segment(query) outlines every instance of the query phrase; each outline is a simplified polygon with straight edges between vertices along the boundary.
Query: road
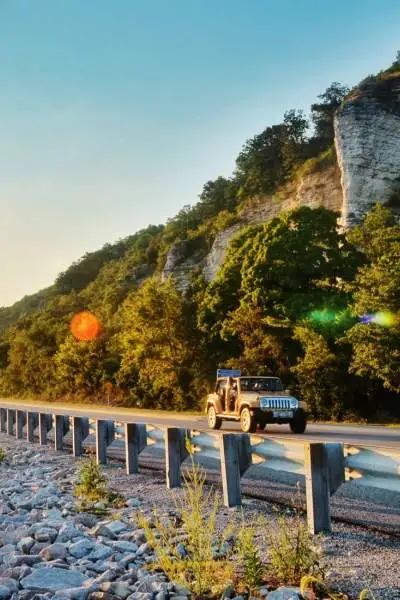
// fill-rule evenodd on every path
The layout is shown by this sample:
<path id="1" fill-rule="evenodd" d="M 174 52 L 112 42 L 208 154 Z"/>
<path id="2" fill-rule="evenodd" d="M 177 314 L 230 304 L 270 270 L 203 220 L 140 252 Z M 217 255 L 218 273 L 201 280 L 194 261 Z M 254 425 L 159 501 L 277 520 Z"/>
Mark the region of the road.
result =
<path id="1" fill-rule="evenodd" d="M 105 419 L 109 418 L 123 421 L 167 426 L 184 427 L 189 429 L 208 430 L 206 418 L 203 416 L 169 413 L 165 411 L 152 411 L 100 406 L 94 406 L 77 407 L 76 405 L 44 402 L 37 402 L 33 403 L 21 400 L 0 399 L 0 408 L 16 408 L 35 412 L 39 411 L 48 413 L 87 417 L 95 419 Z M 288 425 L 268 425 L 266 431 L 258 434 L 264 436 L 274 438 L 283 438 L 301 442 L 308 441 L 319 441 L 342 442 L 356 445 L 375 446 L 400 449 L 400 428 L 389 428 L 381 426 L 349 425 L 329 425 L 312 423 L 308 425 L 306 432 L 302 435 L 291 434 Z M 220 432 L 240 432 L 239 424 L 225 421 Z"/>

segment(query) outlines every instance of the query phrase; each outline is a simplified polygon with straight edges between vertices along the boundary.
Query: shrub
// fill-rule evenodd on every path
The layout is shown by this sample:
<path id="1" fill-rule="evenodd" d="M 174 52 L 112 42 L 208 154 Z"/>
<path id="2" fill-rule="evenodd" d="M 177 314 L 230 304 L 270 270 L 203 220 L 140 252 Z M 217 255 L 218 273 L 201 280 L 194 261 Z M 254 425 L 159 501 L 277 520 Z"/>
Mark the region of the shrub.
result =
<path id="1" fill-rule="evenodd" d="M 1 448 L 0 449 L 0 463 L 1 463 L 5 460 L 6 456 L 6 455 L 5 451 Z"/>
<path id="2" fill-rule="evenodd" d="M 256 589 L 263 581 L 264 567 L 259 555 L 258 549 L 254 539 L 255 538 L 256 526 L 243 523 L 238 535 L 239 551 L 239 559 L 243 569 L 242 582 L 247 592 L 252 596 Z"/>
<path id="3" fill-rule="evenodd" d="M 100 465 L 98 465 L 94 457 L 90 457 L 82 463 L 78 471 L 78 482 L 74 487 L 75 496 L 81 499 L 81 506 L 82 510 L 95 509 L 92 505 L 102 501 L 105 505 L 109 504 L 113 506 L 120 506 L 124 504 L 124 500 L 120 494 L 110 491 L 108 487 L 107 482 Z"/>
<path id="4" fill-rule="evenodd" d="M 226 553 L 223 557 L 217 552 L 216 548 L 223 545 L 226 538 L 227 530 L 221 534 L 217 534 L 216 517 L 219 506 L 218 496 L 212 488 L 207 493 L 204 486 L 205 482 L 205 474 L 202 468 L 194 463 L 191 446 L 187 444 L 191 457 L 191 466 L 188 474 L 184 476 L 182 497 L 176 501 L 176 506 L 180 511 L 181 515 L 184 544 L 176 539 L 176 531 L 173 524 L 162 521 L 154 514 L 155 529 L 151 528 L 148 520 L 143 516 L 138 517 L 139 525 L 144 529 L 148 541 L 153 548 L 156 556 L 156 563 L 153 567 L 162 569 L 171 580 L 187 587 L 195 597 L 201 597 L 220 594 L 232 580 L 233 568 Z"/>
<path id="5" fill-rule="evenodd" d="M 314 576 L 308 575 L 301 578 L 300 589 L 302 595 L 310 600 L 316 600 L 316 598 L 322 596 L 331 600 L 348 600 L 348 596 L 340 592 L 335 592 L 328 589 L 321 580 Z M 377 600 L 369 587 L 362 590 L 359 596 L 359 600 Z M 318 596 L 315 596 L 317 592 Z"/>

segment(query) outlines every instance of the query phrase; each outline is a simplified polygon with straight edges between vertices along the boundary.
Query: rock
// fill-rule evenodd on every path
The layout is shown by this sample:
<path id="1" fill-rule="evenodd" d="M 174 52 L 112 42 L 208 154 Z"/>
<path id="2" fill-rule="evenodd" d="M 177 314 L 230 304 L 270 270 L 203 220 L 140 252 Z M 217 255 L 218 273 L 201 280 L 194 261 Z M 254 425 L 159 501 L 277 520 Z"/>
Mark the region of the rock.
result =
<path id="1" fill-rule="evenodd" d="M 13 593 L 18 591 L 18 586 L 14 579 L 8 578 L 0 577 L 0 598 L 2 599 L 6 599 L 10 597 Z"/>
<path id="2" fill-rule="evenodd" d="M 89 579 L 85 575 L 76 571 L 62 569 L 54 567 L 55 568 L 45 568 L 37 569 L 28 576 L 22 579 L 20 583 L 22 587 L 39 591 L 54 591 L 78 587 L 81 587 Z"/>
<path id="3" fill-rule="evenodd" d="M 42 527 L 44 528 L 40 528 L 35 532 L 34 537 L 37 542 L 51 542 L 52 544 L 57 537 L 58 533 L 56 529 L 48 527 Z"/>
<path id="4" fill-rule="evenodd" d="M 174 589 L 177 594 L 181 596 L 190 596 L 191 594 L 190 590 L 184 586 L 181 585 L 177 583 L 174 583 Z"/>
<path id="5" fill-rule="evenodd" d="M 92 550 L 87 556 L 87 558 L 94 561 L 103 560 L 107 559 L 107 558 L 113 554 L 113 550 L 109 547 L 102 544 L 96 544 Z"/>
<path id="6" fill-rule="evenodd" d="M 127 600 L 152 600 L 153 596 L 154 595 L 150 593 L 140 592 L 134 592 L 130 596 L 129 595 Z M 186 600 L 186 596 L 185 595 L 184 599 Z"/>
<path id="7" fill-rule="evenodd" d="M 29 537 L 23 537 L 17 544 L 17 548 L 22 552 L 27 554 L 35 543 L 34 539 L 32 537 L 28 536 Z"/>
<path id="8" fill-rule="evenodd" d="M 120 600 L 119 597 L 112 594 L 108 592 L 100 591 L 95 591 L 97 592 L 93 592 L 88 596 L 88 600 Z"/>
<path id="9" fill-rule="evenodd" d="M 118 538 L 117 537 L 108 527 L 103 524 L 98 524 L 90 533 L 96 537 L 101 536 L 108 538 L 112 540 L 116 540 Z"/>
<path id="10" fill-rule="evenodd" d="M 58 559 L 62 559 L 66 557 L 67 553 L 66 547 L 61 543 L 55 543 L 41 550 L 39 554 L 42 559 L 46 561 L 50 561 Z"/>
<path id="11" fill-rule="evenodd" d="M 53 595 L 54 600 L 86 600 L 91 590 L 87 587 L 75 587 L 77 588 L 72 588 L 59 590 L 55 592 L 54 597 Z"/>
<path id="12" fill-rule="evenodd" d="M 113 521 L 106 523 L 104 523 L 104 526 L 110 531 L 117 536 L 122 532 L 127 531 L 128 527 L 125 523 L 119 520 L 115 520 L 117 521 Z"/>
<path id="13" fill-rule="evenodd" d="M 128 583 L 115 581 L 116 582 L 105 582 L 99 585 L 102 592 L 103 591 L 108 592 L 121 598 L 124 600 L 132 593 L 132 591 Z"/>
<path id="14" fill-rule="evenodd" d="M 80 524 L 84 526 L 84 527 L 91 528 L 95 526 L 97 522 L 97 520 L 96 516 L 89 513 L 83 513 L 85 512 L 77 514 L 74 519 L 77 524 Z"/>
<path id="15" fill-rule="evenodd" d="M 263 586 L 264 587 L 260 587 L 258 591 L 259 594 L 262 598 L 268 596 L 269 590 L 267 587 Z"/>
<path id="16" fill-rule="evenodd" d="M 296 587 L 287 587 L 283 586 L 269 593 L 266 600 L 303 600 L 303 597 L 300 592 L 300 588 Z"/>
<path id="17" fill-rule="evenodd" d="M 231 585 L 228 585 L 222 594 L 221 598 L 224 599 L 231 599 L 235 597 L 236 595 L 235 589 L 233 585 L 229 584 Z"/>
<path id="18" fill-rule="evenodd" d="M 138 552 L 138 547 L 135 543 L 121 540 L 122 541 L 112 541 L 108 542 L 108 544 L 114 551 L 123 552 L 128 552 L 133 553 Z"/>
<path id="19" fill-rule="evenodd" d="M 57 538 L 57 542 L 64 543 L 72 540 L 75 538 L 81 538 L 83 535 L 83 531 L 79 528 L 74 525 L 70 524 L 65 524 L 59 530 Z"/>
<path id="20" fill-rule="evenodd" d="M 71 555 L 78 559 L 88 555 L 92 551 L 94 546 L 94 542 L 86 538 L 78 541 L 70 545 L 68 550 Z"/>
<path id="21" fill-rule="evenodd" d="M 34 565 L 43 561 L 39 555 L 29 555 L 19 554 L 15 554 L 10 557 L 8 562 L 9 566 L 14 567 L 25 565 L 29 566 Z"/>
<path id="22" fill-rule="evenodd" d="M 151 544 L 145 543 L 141 545 L 137 551 L 137 555 L 140 556 L 144 555 L 142 554 L 147 554 L 151 552 L 152 550 L 150 545 Z"/>
<path id="23" fill-rule="evenodd" d="M 127 506 L 130 507 L 139 507 L 141 504 L 140 500 L 136 498 L 129 498 L 126 502 Z"/>

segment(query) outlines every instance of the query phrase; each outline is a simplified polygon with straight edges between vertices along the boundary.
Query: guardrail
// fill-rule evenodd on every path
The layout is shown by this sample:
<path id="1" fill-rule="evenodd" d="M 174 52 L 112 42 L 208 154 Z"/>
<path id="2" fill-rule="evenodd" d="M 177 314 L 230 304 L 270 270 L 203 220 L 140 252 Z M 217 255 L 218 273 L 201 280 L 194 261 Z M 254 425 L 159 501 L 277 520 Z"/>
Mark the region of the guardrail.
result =
<path id="1" fill-rule="evenodd" d="M 344 481 L 400 492 L 400 452 L 390 450 L 336 443 L 302 443 L 254 435 L 199 431 L 161 425 L 142 424 L 61 414 L 59 407 L 56 414 L 0 406 L 0 430 L 21 439 L 25 437 L 30 443 L 38 439 L 40 446 L 53 442 L 55 450 L 63 450 L 66 436 L 72 439 L 72 455 L 78 457 L 83 454 L 85 440 L 94 439 L 97 463 L 107 463 L 107 448 L 112 445 L 124 451 L 127 474 L 133 474 L 139 471 L 138 457 L 145 449 L 154 448 L 165 462 L 166 483 L 169 488 L 181 486 L 181 467 L 188 457 L 186 438 L 190 439 L 195 459 L 212 461 L 220 469 L 224 502 L 225 506 L 239 506 L 241 502 L 241 478 L 253 466 L 305 476 L 307 516 L 309 530 L 313 533 L 331 530 L 330 498 Z"/>

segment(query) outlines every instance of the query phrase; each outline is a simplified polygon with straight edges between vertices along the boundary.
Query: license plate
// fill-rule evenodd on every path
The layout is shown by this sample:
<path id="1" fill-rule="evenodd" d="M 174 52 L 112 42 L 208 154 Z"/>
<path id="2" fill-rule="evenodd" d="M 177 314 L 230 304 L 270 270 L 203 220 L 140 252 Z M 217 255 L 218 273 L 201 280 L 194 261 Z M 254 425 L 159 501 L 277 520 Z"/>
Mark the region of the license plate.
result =
<path id="1" fill-rule="evenodd" d="M 273 411 L 273 418 L 281 418 L 279 419 L 293 418 L 293 411 Z"/>

